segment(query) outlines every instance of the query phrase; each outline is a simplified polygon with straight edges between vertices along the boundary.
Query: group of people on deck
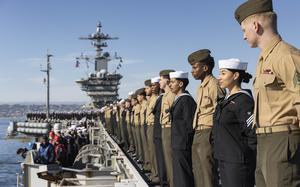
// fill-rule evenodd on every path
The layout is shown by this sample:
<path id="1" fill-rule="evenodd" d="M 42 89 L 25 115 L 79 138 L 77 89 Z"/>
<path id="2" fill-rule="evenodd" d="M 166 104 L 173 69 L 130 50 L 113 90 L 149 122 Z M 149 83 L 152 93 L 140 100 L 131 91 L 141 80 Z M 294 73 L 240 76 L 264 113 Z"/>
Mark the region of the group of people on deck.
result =
<path id="1" fill-rule="evenodd" d="M 226 58 L 216 61 L 213 56 L 211 50 L 204 47 L 189 54 L 185 63 L 190 66 L 193 78 L 200 81 L 195 99 L 187 89 L 189 82 L 189 73 L 184 71 L 176 71 L 172 69 L 165 69 L 158 71 L 156 76 L 144 79 L 144 86 L 128 94 L 128 98 L 112 103 L 108 103 L 96 114 L 90 115 L 99 115 L 107 131 L 111 135 L 136 163 L 140 171 L 145 173 L 149 179 L 149 183 L 166 187 L 255 187 L 300 187 L 300 50 L 282 40 L 277 28 L 277 14 L 273 11 L 273 0 L 248 0 L 239 6 L 234 13 L 235 19 L 239 23 L 243 33 L 243 38 L 252 49 L 258 47 L 260 51 L 253 83 L 253 95 L 251 90 L 242 88 L 242 83 L 248 83 L 253 76 L 247 72 L 248 62 L 237 58 Z M 81 144 L 76 134 L 67 140 L 67 135 L 54 133 L 40 138 L 40 147 L 34 160 L 41 164 L 57 163 L 67 166 L 72 164 L 78 151 L 79 147 L 88 143 L 88 138 Z M 212 73 L 217 62 L 219 76 L 215 77 Z"/>
<path id="2" fill-rule="evenodd" d="M 261 51 L 254 80 L 254 93 L 241 87 L 242 83 L 248 83 L 253 76 L 246 72 L 248 63 L 235 58 L 218 60 L 219 75 L 217 79 L 212 73 L 215 65 L 215 61 L 209 49 L 200 49 L 190 54 L 187 60 L 191 66 L 193 78 L 202 81 L 197 90 L 197 96 L 195 100 L 186 89 L 189 83 L 188 72 L 176 71 L 169 69 L 161 70 L 158 77 L 154 77 L 145 81 L 145 86 L 130 93 L 128 98 L 102 108 L 103 116 L 103 121 L 108 132 L 119 139 L 123 147 L 137 163 L 142 166 L 142 171 L 150 171 L 149 180 L 162 186 L 196 187 L 212 187 L 216 186 L 233 187 L 271 187 L 300 186 L 300 129 L 299 125 L 300 117 L 300 51 L 282 40 L 277 30 L 277 15 L 273 10 L 272 0 L 249 0 L 238 7 L 235 12 L 235 18 L 241 26 L 243 37 L 251 47 L 259 47 Z"/>
<path id="3" fill-rule="evenodd" d="M 66 129 L 56 129 L 56 125 L 47 135 L 40 136 L 37 143 L 34 143 L 35 146 L 32 146 L 18 149 L 17 154 L 20 154 L 24 159 L 26 156 L 28 151 L 33 154 L 33 158 L 35 163 L 42 164 L 58 164 L 65 167 L 69 167 L 73 166 L 74 162 L 79 150 L 85 145 L 89 144 L 89 136 L 87 130 L 84 126 L 76 127 L 73 124 Z M 32 144 L 32 142 L 29 143 Z"/>
<path id="4" fill-rule="evenodd" d="M 219 81 L 211 74 L 214 67 L 214 60 L 209 49 L 201 49 L 191 54 L 188 59 L 191 65 L 194 78 L 202 80 L 198 94 L 202 96 L 196 102 L 186 89 L 189 83 L 188 72 L 169 70 L 161 70 L 159 76 L 145 81 L 145 87 L 139 89 L 126 100 L 121 100 L 116 106 L 112 105 L 104 108 L 104 122 L 108 131 L 119 139 L 124 147 L 138 163 L 142 164 L 144 170 L 151 170 L 150 180 L 154 183 L 158 182 L 163 186 L 202 186 L 209 185 L 214 186 L 219 184 L 219 175 L 217 170 L 219 166 L 223 187 L 227 183 L 225 175 L 233 175 L 234 167 L 245 167 L 245 170 L 236 172 L 234 176 L 241 175 L 240 181 L 247 179 L 246 183 L 254 185 L 254 176 L 256 149 L 256 136 L 255 131 L 252 127 L 253 110 L 254 104 L 252 95 L 250 90 L 244 90 L 240 87 L 242 82 L 248 83 L 252 76 L 246 72 L 247 62 L 242 62 L 238 59 L 228 59 L 219 61 L 220 74 Z"/>

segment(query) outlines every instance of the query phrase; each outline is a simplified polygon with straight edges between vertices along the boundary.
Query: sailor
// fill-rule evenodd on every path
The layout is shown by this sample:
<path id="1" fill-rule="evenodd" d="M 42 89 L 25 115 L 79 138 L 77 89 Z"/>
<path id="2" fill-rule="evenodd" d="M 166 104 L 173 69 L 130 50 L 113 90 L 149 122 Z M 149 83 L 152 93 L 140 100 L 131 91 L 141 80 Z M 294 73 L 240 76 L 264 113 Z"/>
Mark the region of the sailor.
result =
<path id="1" fill-rule="evenodd" d="M 143 155 L 141 142 L 140 125 L 140 114 L 141 106 L 138 101 L 137 98 L 137 93 L 135 92 L 134 96 L 132 98 L 132 105 L 134 106 L 133 113 L 133 122 L 134 132 L 136 152 L 135 151 L 136 158 L 134 159 L 140 163 L 142 163 Z"/>
<path id="2" fill-rule="evenodd" d="M 158 95 L 159 91 L 159 77 L 155 77 L 150 80 L 150 84 L 146 83 L 148 84 L 145 87 L 145 92 L 149 99 L 148 100 L 147 110 L 146 114 L 147 132 L 148 147 L 150 164 L 151 174 L 150 178 L 153 183 L 155 182 L 159 182 L 159 179 L 157 169 L 156 158 L 155 156 L 154 139 L 153 129 L 154 125 L 154 114 L 153 112 Z"/>
<path id="3" fill-rule="evenodd" d="M 76 132 L 79 132 L 77 133 L 77 137 L 75 142 L 76 142 L 77 145 L 78 143 L 78 150 L 79 150 L 85 145 L 88 143 L 87 137 L 86 137 L 84 132 L 87 130 L 84 128 L 82 128 Z M 63 140 L 62 141 L 63 143 Z"/>
<path id="4" fill-rule="evenodd" d="M 128 142 L 129 148 L 127 152 L 130 153 L 134 152 L 135 148 L 134 147 L 134 143 L 132 130 L 131 123 L 131 112 L 132 108 L 131 105 L 131 101 L 129 98 L 125 100 L 125 110 L 126 114 L 125 119 L 128 135 Z"/>
<path id="5" fill-rule="evenodd" d="M 229 91 L 225 98 L 219 101 L 214 115 L 213 138 L 214 155 L 218 162 L 222 187 L 254 187 L 254 181 L 256 149 L 256 137 L 255 130 L 252 126 L 253 122 L 253 116 L 254 102 L 251 94 L 240 87 L 242 82 L 248 83 L 252 76 L 246 72 L 247 66 L 247 62 L 242 62 L 238 59 L 228 59 L 219 61 L 220 74 L 219 79 L 220 83 L 220 87 Z"/>
<path id="6" fill-rule="evenodd" d="M 100 115 L 99 113 L 100 122 L 101 120 L 102 124 L 105 124 L 105 120 L 104 115 L 105 117 L 105 111 L 107 107 L 105 106 L 104 106 L 100 109 Z M 84 124 L 85 128 L 87 125 L 87 121 L 84 122 L 85 126 Z"/>
<path id="7" fill-rule="evenodd" d="M 114 103 L 114 108 L 116 123 L 116 134 L 118 139 L 120 143 L 121 144 L 123 140 L 122 134 L 121 123 L 120 102 L 118 101 L 116 101 L 115 105 Z"/>
<path id="8" fill-rule="evenodd" d="M 64 139 L 65 139 L 65 143 L 64 145 L 66 149 L 66 166 L 72 166 L 73 164 L 73 162 L 77 154 L 76 151 L 75 141 L 71 134 L 72 130 L 71 131 L 72 127 L 70 127 L 70 128 L 66 133 Z"/>
<path id="9" fill-rule="evenodd" d="M 53 145 L 49 143 L 49 140 L 47 136 L 45 135 L 39 138 L 40 146 L 39 151 L 38 149 L 37 155 L 35 161 L 35 163 L 44 164 L 50 164 L 54 163 L 55 159 L 54 153 L 54 149 Z"/>
<path id="10" fill-rule="evenodd" d="M 135 152 L 131 155 L 134 157 L 136 157 L 138 150 L 137 142 L 136 137 L 135 128 L 136 130 L 134 123 L 134 114 L 136 106 L 137 100 L 137 96 L 134 94 L 132 94 L 131 97 L 131 107 L 130 122 L 133 139 L 134 151 Z"/>
<path id="11" fill-rule="evenodd" d="M 63 144 L 62 145 L 61 137 L 57 135 L 55 135 L 54 138 L 54 147 L 55 163 L 56 163 L 63 166 L 67 166 L 66 161 L 65 163 L 66 155 L 66 150 Z"/>
<path id="12" fill-rule="evenodd" d="M 218 186 L 219 181 L 218 179 L 217 166 L 213 157 L 212 146 L 210 143 L 211 129 L 213 125 L 213 113 L 214 113 L 218 98 L 224 97 L 225 93 L 218 85 L 218 80 L 212 75 L 212 71 L 214 67 L 214 59 L 211 55 L 210 50 L 206 49 L 202 49 L 191 53 L 188 57 L 188 61 L 192 67 L 192 73 L 193 77 L 197 80 L 201 80 L 201 83 L 198 88 L 197 93 L 197 107 L 194 118 L 193 123 L 193 127 L 195 130 L 195 132 L 192 150 L 193 170 L 195 182 L 195 187 L 209 187 Z"/>
<path id="13" fill-rule="evenodd" d="M 111 110 L 110 125 L 111 125 L 112 133 L 112 134 L 114 137 L 118 137 L 118 133 L 117 122 L 117 108 L 115 104 L 110 104 Z"/>
<path id="14" fill-rule="evenodd" d="M 49 141 L 52 145 L 53 143 L 55 134 L 54 131 L 51 130 L 48 135 L 49 139 Z"/>
<path id="15" fill-rule="evenodd" d="M 28 152 L 27 148 L 18 148 L 16 153 L 19 155 L 24 159 L 26 158 Z"/>
<path id="16" fill-rule="evenodd" d="M 24 160 L 28 154 L 32 153 L 33 159 L 35 159 L 37 151 L 36 152 L 37 146 L 35 142 L 29 142 L 26 146 L 18 149 L 16 153 L 21 156 L 22 156 Z"/>
<path id="17" fill-rule="evenodd" d="M 170 79 L 169 74 L 170 72 L 174 72 L 174 70 L 163 70 L 159 72 L 160 78 L 160 88 L 164 90 L 165 92 L 162 98 L 160 121 L 162 128 L 162 139 L 163 151 L 165 160 L 167 179 L 169 186 L 173 187 L 172 160 L 171 137 L 171 124 L 170 109 L 172 105 L 175 98 L 175 94 L 171 92 L 169 85 Z"/>
<path id="18" fill-rule="evenodd" d="M 111 131 L 110 117 L 111 119 L 111 109 L 109 105 L 110 104 L 105 105 L 107 106 L 105 110 L 105 116 L 104 114 L 105 122 L 105 126 L 109 134 L 110 132 L 111 134 L 112 129 Z"/>
<path id="19" fill-rule="evenodd" d="M 133 95 L 134 95 L 134 91 L 133 93 L 132 91 L 128 93 L 128 99 L 131 100 Z"/>
<path id="20" fill-rule="evenodd" d="M 128 139 L 128 135 L 126 123 L 126 118 L 125 103 L 125 99 L 122 99 L 119 103 L 120 108 L 119 111 L 120 115 L 119 113 L 120 119 L 119 121 L 120 125 L 121 135 L 123 147 L 125 150 L 126 151 L 128 150 L 129 146 Z"/>
<path id="21" fill-rule="evenodd" d="M 150 170 L 149 159 L 149 154 L 147 141 L 146 134 L 146 115 L 147 103 L 145 89 L 144 87 L 139 89 L 136 92 L 138 101 L 141 106 L 139 115 L 140 121 L 139 125 L 141 141 L 141 148 L 142 154 L 143 168 L 146 170 Z M 148 84 L 148 82 L 151 80 L 147 80 L 144 82 Z"/>
<path id="22" fill-rule="evenodd" d="M 191 152 L 194 133 L 193 128 L 193 119 L 197 105 L 193 98 L 186 90 L 186 88 L 189 83 L 188 77 L 188 73 L 180 71 L 170 72 L 170 86 L 171 92 L 175 94 L 176 96 L 170 111 L 171 117 L 171 140 L 172 150 L 173 172 L 173 183 L 174 187 L 190 187 L 194 186 L 194 180 L 192 168 L 192 152 Z"/>
<path id="23" fill-rule="evenodd" d="M 260 53 L 256 69 L 256 76 L 254 82 L 254 97 L 255 101 L 254 118 L 254 126 L 257 127 L 257 148 L 256 183 L 257 187 L 266 186 L 299 186 L 300 182 L 300 133 L 299 129 L 300 109 L 300 50 L 282 40 L 277 29 L 277 14 L 273 11 L 272 0 L 251 0 L 244 3 L 237 8 L 235 12 L 235 18 L 241 26 L 243 33 L 243 39 L 247 41 L 250 47 L 254 48 L 259 47 Z"/>
<path id="24" fill-rule="evenodd" d="M 153 133 L 154 146 L 157 169 L 158 174 L 159 178 L 160 184 L 163 187 L 168 186 L 166 171 L 166 169 L 164 157 L 162 143 L 162 132 L 161 134 L 162 129 L 160 121 L 161 107 L 162 98 L 164 93 L 162 92 L 164 92 L 160 87 L 160 77 L 158 77 L 151 80 L 153 82 L 151 88 L 153 93 L 155 92 L 159 92 L 159 96 L 158 96 L 153 109 L 154 118 Z"/>

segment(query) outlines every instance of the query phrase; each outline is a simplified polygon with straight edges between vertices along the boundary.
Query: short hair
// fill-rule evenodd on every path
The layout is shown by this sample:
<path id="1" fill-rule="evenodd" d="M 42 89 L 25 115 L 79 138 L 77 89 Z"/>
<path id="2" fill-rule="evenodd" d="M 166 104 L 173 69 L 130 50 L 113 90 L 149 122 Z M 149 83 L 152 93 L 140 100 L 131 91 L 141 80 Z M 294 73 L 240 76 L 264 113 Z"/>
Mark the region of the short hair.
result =
<path id="1" fill-rule="evenodd" d="M 264 28 L 267 27 L 271 27 L 275 33 L 278 33 L 277 26 L 277 14 L 274 12 L 270 11 L 268 12 L 258 13 L 250 16 L 247 18 L 246 18 L 244 22 L 248 22 L 250 21 L 257 20 Z"/>
<path id="2" fill-rule="evenodd" d="M 168 75 L 161 75 L 161 78 L 162 76 L 165 80 L 166 79 L 170 80 L 170 76 Z"/>
<path id="3" fill-rule="evenodd" d="M 267 27 L 270 26 L 277 34 L 277 14 L 274 12 L 266 12 L 258 14 L 258 16 L 259 20 L 263 27 Z"/>
<path id="4" fill-rule="evenodd" d="M 211 57 L 206 60 L 199 62 L 202 63 L 207 66 L 208 66 L 209 70 L 209 72 L 213 72 L 212 71 L 215 65 L 214 59 L 215 58 Z"/>
<path id="5" fill-rule="evenodd" d="M 189 83 L 189 79 L 181 78 L 176 78 L 176 80 L 183 82 L 183 89 L 187 89 L 185 88 L 187 87 Z"/>

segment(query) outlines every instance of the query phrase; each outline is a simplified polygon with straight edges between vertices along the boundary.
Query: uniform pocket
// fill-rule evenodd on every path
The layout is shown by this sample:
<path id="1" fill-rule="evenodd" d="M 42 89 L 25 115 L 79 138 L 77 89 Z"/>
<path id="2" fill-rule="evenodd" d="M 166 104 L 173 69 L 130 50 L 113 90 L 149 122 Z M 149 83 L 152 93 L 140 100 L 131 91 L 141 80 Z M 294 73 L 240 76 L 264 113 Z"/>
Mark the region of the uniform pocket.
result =
<path id="1" fill-rule="evenodd" d="M 263 74 L 261 78 L 262 78 L 262 82 L 265 87 L 272 87 L 272 85 L 274 86 L 276 78 L 276 76 L 271 74 Z"/>
<path id="2" fill-rule="evenodd" d="M 280 92 L 282 91 L 282 87 L 278 84 L 276 76 L 272 74 L 262 74 L 260 80 L 260 85 L 262 90 L 265 90 L 268 101 L 277 101 L 280 97 L 281 96 Z"/>
<path id="3" fill-rule="evenodd" d="M 203 96 L 201 103 L 201 107 L 210 107 L 208 106 L 212 105 L 212 101 L 210 97 L 206 96 Z"/>

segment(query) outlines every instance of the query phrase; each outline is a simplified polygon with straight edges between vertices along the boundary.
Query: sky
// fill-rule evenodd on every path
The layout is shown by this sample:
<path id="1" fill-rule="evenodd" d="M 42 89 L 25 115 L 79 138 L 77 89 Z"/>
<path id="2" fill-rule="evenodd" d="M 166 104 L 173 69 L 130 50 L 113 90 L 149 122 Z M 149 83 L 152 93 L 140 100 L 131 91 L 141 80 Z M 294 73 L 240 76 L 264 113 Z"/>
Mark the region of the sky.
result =
<path id="1" fill-rule="evenodd" d="M 0 84 L 1 88 L 0 97 L 0 103 L 35 102 L 42 102 L 46 100 L 46 87 L 42 80 L 47 76 L 40 70 L 45 68 L 47 51 L 54 56 L 51 59 L 51 102 L 88 102 L 89 98 L 74 81 L 87 77 L 88 73 L 93 71 L 93 66 L 88 67 L 82 62 L 78 68 L 75 67 L 75 58 L 81 54 L 94 55 L 94 50 L 89 41 L 79 39 L 79 37 L 94 33 L 98 22 L 101 21 L 103 27 L 101 31 L 114 37 L 119 37 L 119 40 L 108 41 L 108 47 L 104 49 L 112 54 L 116 52 L 125 60 L 119 73 L 123 75 L 119 92 L 121 98 L 126 98 L 129 92 L 143 87 L 144 80 L 157 76 L 160 70 L 168 68 L 191 72 L 191 67 L 187 61 L 188 55 L 194 51 L 205 48 L 210 49 L 216 61 L 214 75 L 218 76 L 217 60 L 231 58 L 238 58 L 249 63 L 248 72 L 254 75 L 256 63 L 259 53 L 259 49 L 251 49 L 242 38 L 242 33 L 239 25 L 234 18 L 234 10 L 245 0 L 153 0 L 149 1 L 143 0 L 28 0 L 0 0 Z M 300 47 L 300 0 L 273 0 L 274 11 L 278 14 L 278 22 L 279 32 L 283 39 L 298 48 Z M 195 97 L 196 89 L 201 82 L 194 80 L 190 73 L 190 82 L 188 89 Z M 112 71 L 116 68 L 117 62 L 111 62 L 108 69 Z M 252 84 L 242 85 L 246 88 L 252 88 Z"/>

